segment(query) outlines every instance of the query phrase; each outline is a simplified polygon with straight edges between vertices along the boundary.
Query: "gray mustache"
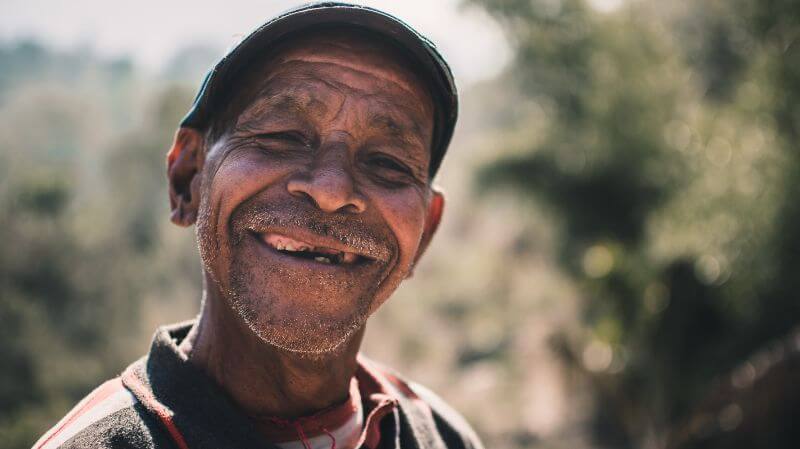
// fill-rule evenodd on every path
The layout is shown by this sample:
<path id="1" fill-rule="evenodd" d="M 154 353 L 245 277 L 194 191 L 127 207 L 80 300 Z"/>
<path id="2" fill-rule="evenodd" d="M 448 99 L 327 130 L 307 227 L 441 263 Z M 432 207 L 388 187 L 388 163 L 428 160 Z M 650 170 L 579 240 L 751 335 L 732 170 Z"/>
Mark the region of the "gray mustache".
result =
<path id="1" fill-rule="evenodd" d="M 369 226 L 358 216 L 339 214 L 329 214 L 312 207 L 287 202 L 275 203 L 265 203 L 251 200 L 240 206 L 233 214 L 231 221 L 236 244 L 250 230 L 262 230 L 279 228 L 292 229 L 302 229 L 323 237 L 328 237 L 352 248 L 357 252 L 365 254 L 380 260 L 389 260 L 393 246 L 389 243 L 395 240 L 383 230 L 376 230 L 374 226 Z"/>

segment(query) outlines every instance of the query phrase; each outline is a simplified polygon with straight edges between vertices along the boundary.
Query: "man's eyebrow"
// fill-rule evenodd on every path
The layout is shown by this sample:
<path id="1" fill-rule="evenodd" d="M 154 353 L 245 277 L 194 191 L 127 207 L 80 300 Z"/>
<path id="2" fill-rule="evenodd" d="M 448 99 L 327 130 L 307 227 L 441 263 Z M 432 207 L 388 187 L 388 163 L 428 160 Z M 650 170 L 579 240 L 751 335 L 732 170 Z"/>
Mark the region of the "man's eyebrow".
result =
<path id="1" fill-rule="evenodd" d="M 271 83 L 262 89 L 256 92 L 248 107 L 246 107 L 238 121 L 239 126 L 248 127 L 262 123 L 265 115 L 274 118 L 290 116 L 296 118 L 307 118 L 311 113 L 320 114 L 325 112 L 326 106 L 323 102 L 314 101 L 303 86 L 290 87 L 277 83 Z M 267 114 L 275 110 L 280 110 L 280 115 Z"/>
<path id="2" fill-rule="evenodd" d="M 368 124 L 371 128 L 377 129 L 402 142 L 409 145 L 425 145 L 420 136 L 422 132 L 419 124 L 411 120 L 402 119 L 398 119 L 392 115 L 381 112 L 376 112 L 371 115 Z"/>

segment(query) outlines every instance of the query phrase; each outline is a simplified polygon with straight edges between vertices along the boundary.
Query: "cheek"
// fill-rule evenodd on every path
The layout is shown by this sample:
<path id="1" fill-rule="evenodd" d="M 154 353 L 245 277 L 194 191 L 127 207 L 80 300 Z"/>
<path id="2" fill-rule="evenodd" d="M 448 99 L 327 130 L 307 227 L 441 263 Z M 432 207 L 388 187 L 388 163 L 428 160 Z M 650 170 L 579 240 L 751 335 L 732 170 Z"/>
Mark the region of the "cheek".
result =
<path id="1" fill-rule="evenodd" d="M 265 164 L 256 151 L 228 154 L 218 165 L 218 169 L 211 175 L 210 184 L 206 190 L 205 207 L 206 211 L 198 220 L 198 237 L 202 252 L 204 247 L 211 248 L 212 254 L 206 254 L 204 258 L 218 281 L 228 285 L 228 272 L 233 244 L 229 223 L 231 215 L 240 204 L 284 178 L 290 168 L 283 164 Z"/>
<path id="2" fill-rule="evenodd" d="M 423 195 L 416 191 L 410 192 L 399 192 L 391 194 L 381 194 L 379 202 L 373 202 L 397 240 L 398 250 L 397 260 L 381 284 L 371 305 L 370 314 L 374 313 L 394 292 L 409 274 L 420 244 L 425 220 L 425 200 Z"/>
<path id="3" fill-rule="evenodd" d="M 415 257 L 420 243 L 425 221 L 425 197 L 415 189 L 410 188 L 405 190 L 382 195 L 380 202 L 376 202 L 384 219 L 397 239 L 399 249 L 398 268 L 405 271 L 409 268 Z"/>

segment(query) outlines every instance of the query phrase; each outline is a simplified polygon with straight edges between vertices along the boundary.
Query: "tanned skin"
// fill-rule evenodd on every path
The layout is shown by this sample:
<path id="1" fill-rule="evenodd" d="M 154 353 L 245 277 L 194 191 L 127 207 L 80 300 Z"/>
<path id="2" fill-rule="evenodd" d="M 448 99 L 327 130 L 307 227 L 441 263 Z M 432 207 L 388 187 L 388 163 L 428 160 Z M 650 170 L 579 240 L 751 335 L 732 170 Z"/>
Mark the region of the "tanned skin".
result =
<path id="1" fill-rule="evenodd" d="M 411 273 L 439 224 L 444 203 L 443 196 L 432 188 L 428 170 L 435 109 L 428 89 L 392 47 L 353 32 L 323 32 L 291 40 L 250 69 L 241 87 L 245 101 L 228 132 L 209 143 L 204 132 L 181 127 L 167 159 L 173 222 L 185 227 L 195 224 L 204 273 L 204 298 L 200 318 L 180 347 L 191 363 L 208 373 L 249 416 L 300 417 L 345 401 L 367 319 Z M 276 235 L 349 254 L 354 263 L 329 264 L 288 255 L 267 244 Z"/>

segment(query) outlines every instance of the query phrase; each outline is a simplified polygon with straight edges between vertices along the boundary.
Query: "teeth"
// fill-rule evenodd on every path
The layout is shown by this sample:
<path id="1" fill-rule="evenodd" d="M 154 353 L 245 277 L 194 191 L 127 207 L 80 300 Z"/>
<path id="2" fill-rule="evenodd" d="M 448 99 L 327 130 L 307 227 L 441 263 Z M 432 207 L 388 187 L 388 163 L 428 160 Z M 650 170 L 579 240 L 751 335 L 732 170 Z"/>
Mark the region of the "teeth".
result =
<path id="1" fill-rule="evenodd" d="M 261 236 L 262 240 L 268 245 L 279 251 L 290 252 L 313 252 L 321 255 L 315 255 L 314 260 L 320 263 L 331 264 L 351 264 L 356 262 L 359 258 L 358 254 L 347 252 L 337 251 L 332 248 L 320 247 L 316 247 L 305 242 L 292 239 L 288 237 L 277 234 L 266 233 Z"/>

